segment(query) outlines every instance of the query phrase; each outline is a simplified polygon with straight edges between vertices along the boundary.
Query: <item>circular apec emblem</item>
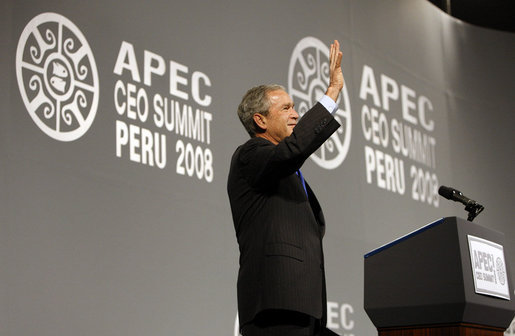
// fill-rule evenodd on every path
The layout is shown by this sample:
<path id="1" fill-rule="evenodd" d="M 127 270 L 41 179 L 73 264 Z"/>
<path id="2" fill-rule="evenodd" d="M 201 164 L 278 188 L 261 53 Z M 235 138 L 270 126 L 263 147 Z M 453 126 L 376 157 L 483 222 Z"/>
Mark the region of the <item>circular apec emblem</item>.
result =
<path id="1" fill-rule="evenodd" d="M 98 105 L 99 91 L 98 75 L 94 57 L 88 43 L 78 28 L 66 18 L 56 13 L 42 13 L 31 20 L 23 30 L 18 43 L 16 57 L 16 72 L 19 89 L 26 108 L 33 120 L 40 129 L 49 136 L 60 141 L 73 141 L 84 135 L 91 125 L 95 117 Z"/>
<path id="2" fill-rule="evenodd" d="M 329 82 L 329 49 L 323 42 L 316 38 L 312 37 L 304 37 L 295 47 L 290 60 L 288 78 L 288 89 L 291 96 L 296 103 L 298 112 L 301 116 L 309 110 L 324 94 Z M 347 155 L 349 148 L 351 136 L 351 109 L 347 89 L 345 85 L 338 102 L 339 108 L 335 115 L 335 119 L 342 125 L 316 152 L 311 155 L 311 159 L 321 167 L 328 169 L 334 169 L 341 165 Z"/>
<path id="3" fill-rule="evenodd" d="M 506 282 L 506 275 L 505 268 L 503 260 L 499 257 L 497 257 L 496 262 L 497 275 L 500 283 L 501 283 L 502 286 L 504 286 Z"/>

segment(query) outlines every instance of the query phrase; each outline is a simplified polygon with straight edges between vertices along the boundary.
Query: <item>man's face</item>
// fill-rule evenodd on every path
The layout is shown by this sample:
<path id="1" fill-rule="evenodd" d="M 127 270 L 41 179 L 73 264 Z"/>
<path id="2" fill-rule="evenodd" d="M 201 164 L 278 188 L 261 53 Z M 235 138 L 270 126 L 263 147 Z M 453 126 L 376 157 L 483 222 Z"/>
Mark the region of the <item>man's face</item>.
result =
<path id="1" fill-rule="evenodd" d="M 269 114 L 265 117 L 266 121 L 266 126 L 265 135 L 272 143 L 277 144 L 286 137 L 292 134 L 293 129 L 296 125 L 299 117 L 298 113 L 294 109 L 294 103 L 288 94 L 282 90 L 276 90 L 268 93 L 268 97 L 270 102 Z"/>

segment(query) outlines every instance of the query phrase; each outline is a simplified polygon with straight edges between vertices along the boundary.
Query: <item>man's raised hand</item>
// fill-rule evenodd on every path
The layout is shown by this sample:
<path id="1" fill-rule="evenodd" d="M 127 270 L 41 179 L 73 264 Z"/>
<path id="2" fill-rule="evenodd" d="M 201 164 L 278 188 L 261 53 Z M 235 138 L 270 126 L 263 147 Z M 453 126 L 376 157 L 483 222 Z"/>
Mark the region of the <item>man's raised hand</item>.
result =
<path id="1" fill-rule="evenodd" d="M 342 53 L 340 50 L 340 45 L 338 40 L 334 40 L 330 47 L 329 64 L 329 86 L 325 94 L 335 101 L 337 101 L 338 96 L 344 85 L 343 72 L 341 68 Z"/>

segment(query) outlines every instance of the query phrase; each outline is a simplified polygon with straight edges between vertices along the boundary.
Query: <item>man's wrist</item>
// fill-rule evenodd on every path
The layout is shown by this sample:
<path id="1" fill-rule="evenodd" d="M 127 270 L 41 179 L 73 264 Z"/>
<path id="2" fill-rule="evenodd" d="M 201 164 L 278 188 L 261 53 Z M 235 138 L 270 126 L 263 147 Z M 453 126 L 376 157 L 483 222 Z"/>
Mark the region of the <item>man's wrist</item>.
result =
<path id="1" fill-rule="evenodd" d="M 338 106 L 334 100 L 328 96 L 326 95 L 324 95 L 319 101 L 326 109 L 326 110 L 332 114 L 333 114 L 338 110 Z"/>
<path id="2" fill-rule="evenodd" d="M 325 94 L 336 102 L 338 98 L 339 94 L 341 90 L 341 89 L 336 88 L 331 86 L 329 86 Z"/>

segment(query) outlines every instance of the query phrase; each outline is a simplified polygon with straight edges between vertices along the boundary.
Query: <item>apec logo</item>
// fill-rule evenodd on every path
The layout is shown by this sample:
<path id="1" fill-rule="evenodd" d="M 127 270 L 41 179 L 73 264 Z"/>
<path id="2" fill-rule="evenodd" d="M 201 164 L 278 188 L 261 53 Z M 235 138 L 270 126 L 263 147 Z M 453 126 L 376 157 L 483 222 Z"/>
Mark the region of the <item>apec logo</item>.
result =
<path id="1" fill-rule="evenodd" d="M 327 316 L 326 327 L 331 330 L 335 330 L 339 331 L 341 336 L 354 336 L 355 329 L 356 325 L 354 318 L 354 309 L 352 305 L 348 303 L 342 303 L 327 301 Z M 239 317 L 237 312 L 234 324 L 233 336 L 241 336 L 240 332 Z"/>
<path id="2" fill-rule="evenodd" d="M 98 75 L 95 61 L 88 43 L 79 29 L 68 19 L 56 13 L 42 13 L 31 20 L 23 30 L 18 43 L 16 57 L 16 72 L 19 89 L 26 108 L 29 114 L 38 127 L 46 134 L 54 139 L 67 142 L 76 140 L 86 133 L 94 120 L 98 106 L 99 90 Z"/>
<path id="3" fill-rule="evenodd" d="M 288 78 L 288 88 L 289 92 L 296 104 L 298 112 L 301 116 L 323 96 L 328 85 L 329 81 L 329 48 L 321 41 L 313 37 L 304 37 L 295 47 L 290 60 Z M 345 159 L 349 149 L 351 136 L 351 109 L 349 101 L 349 96 L 345 85 L 338 102 L 339 108 L 335 115 L 335 119 L 342 125 L 316 152 L 311 155 L 311 159 L 322 168 L 329 169 L 334 169 L 341 165 Z"/>

